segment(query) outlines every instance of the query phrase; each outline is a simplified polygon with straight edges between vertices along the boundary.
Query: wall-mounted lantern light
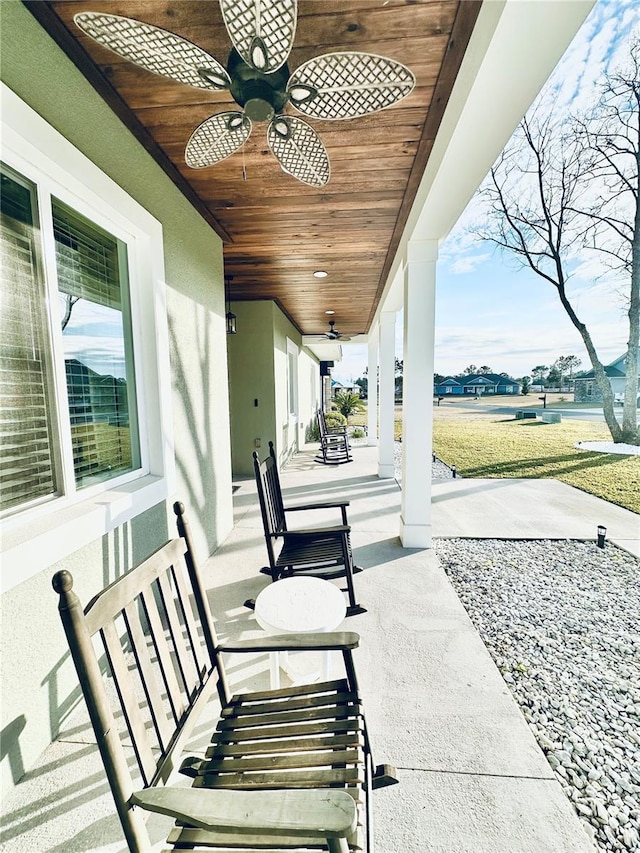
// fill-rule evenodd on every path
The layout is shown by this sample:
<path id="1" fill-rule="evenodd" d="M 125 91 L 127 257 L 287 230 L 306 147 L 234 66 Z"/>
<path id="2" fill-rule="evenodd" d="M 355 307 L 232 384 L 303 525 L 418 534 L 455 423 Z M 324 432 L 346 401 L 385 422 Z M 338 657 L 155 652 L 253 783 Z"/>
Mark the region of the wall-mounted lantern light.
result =
<path id="1" fill-rule="evenodd" d="M 225 300 L 227 305 L 226 320 L 226 334 L 237 334 L 236 315 L 231 311 L 230 292 L 229 284 L 233 276 L 227 276 L 225 279 Z"/>

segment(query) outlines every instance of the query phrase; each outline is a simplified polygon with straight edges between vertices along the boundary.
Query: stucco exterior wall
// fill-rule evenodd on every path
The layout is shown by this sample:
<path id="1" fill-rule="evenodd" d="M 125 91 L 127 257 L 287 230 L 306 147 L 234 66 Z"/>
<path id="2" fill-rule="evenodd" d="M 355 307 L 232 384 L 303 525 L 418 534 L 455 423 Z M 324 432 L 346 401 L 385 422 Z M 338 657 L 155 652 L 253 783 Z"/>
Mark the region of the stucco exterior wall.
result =
<path id="1" fill-rule="evenodd" d="M 303 440 L 306 427 L 311 421 L 317 406 L 319 379 L 313 384 L 313 376 L 319 376 L 319 362 L 302 347 L 300 334 L 275 303 L 269 301 L 233 302 L 232 309 L 237 317 L 237 335 L 228 335 L 229 387 L 232 433 L 232 455 L 234 476 L 253 476 L 252 452 L 256 449 L 261 457 L 268 453 L 268 442 L 273 441 L 280 460 L 284 461 Z M 288 363 L 288 340 L 296 348 L 297 376 L 298 425 L 294 426 L 289 416 Z M 256 440 L 260 440 L 260 447 L 256 448 Z"/>
<path id="2" fill-rule="evenodd" d="M 317 407 L 317 402 L 311 399 L 310 377 L 312 372 L 319 378 L 319 362 L 302 348 L 302 340 L 298 331 L 282 312 L 273 304 L 276 381 L 276 445 L 280 460 L 285 460 L 304 443 L 306 426 L 310 423 Z M 292 419 L 289 414 L 288 366 L 288 354 L 293 348 L 296 355 L 296 397 L 297 419 Z"/>
<path id="3" fill-rule="evenodd" d="M 300 445 L 306 440 L 307 431 L 314 423 L 317 410 L 320 406 L 321 392 L 321 379 L 319 375 L 319 365 L 316 359 L 302 350 L 299 363 L 299 387 L 300 417 L 299 432 L 298 436 Z"/>
<path id="4" fill-rule="evenodd" d="M 162 223 L 163 231 L 171 362 L 176 471 L 175 497 L 187 505 L 200 557 L 209 555 L 232 528 L 231 477 L 227 369 L 221 241 L 19 2 L 2 2 L 1 51 L 2 81 Z M 14 783 L 49 743 L 79 699 L 77 681 L 70 664 L 50 582 L 59 565 L 54 565 L 2 596 L 2 635 L 0 653 L 2 669 L 3 788 Z M 74 575 L 76 590 L 83 601 L 158 547 L 173 533 L 173 512 L 163 503 L 78 551 L 63 563 Z"/>
<path id="5" fill-rule="evenodd" d="M 229 394 L 231 417 L 231 435 L 233 476 L 253 476 L 252 452 L 256 447 L 256 440 L 260 441 L 261 447 L 257 450 L 262 455 L 267 452 L 269 440 L 274 440 L 275 407 L 275 387 L 273 325 L 273 304 L 267 301 L 233 303 L 232 309 L 237 318 L 237 334 L 227 336 L 229 368 Z"/>

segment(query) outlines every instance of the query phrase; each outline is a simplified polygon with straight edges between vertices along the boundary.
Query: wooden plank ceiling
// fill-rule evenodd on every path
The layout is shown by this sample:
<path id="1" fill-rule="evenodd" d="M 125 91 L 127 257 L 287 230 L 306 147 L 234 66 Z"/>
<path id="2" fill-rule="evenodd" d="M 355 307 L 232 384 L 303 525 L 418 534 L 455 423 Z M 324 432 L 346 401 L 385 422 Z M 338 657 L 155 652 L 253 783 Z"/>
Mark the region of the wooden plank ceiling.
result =
<path id="1" fill-rule="evenodd" d="M 412 69 L 417 81 L 414 91 L 399 104 L 370 116 L 344 121 L 308 120 L 322 138 L 331 162 L 331 179 L 324 188 L 310 188 L 283 172 L 267 146 L 265 124 L 256 124 L 243 150 L 207 169 L 190 170 L 184 162 L 184 146 L 197 125 L 216 112 L 237 108 L 230 95 L 173 83 L 125 61 L 85 36 L 72 21 L 79 11 L 103 11 L 143 21 L 186 37 L 226 64 L 231 45 L 216 0 L 37 0 L 24 2 L 224 240 L 225 274 L 230 277 L 231 300 L 275 299 L 303 334 L 318 334 L 326 330 L 329 309 L 340 331 L 349 335 L 367 333 L 479 10 L 481 0 L 348 0 L 300 0 L 295 41 L 288 65 L 291 71 L 318 54 L 347 49 L 375 53 L 401 61 Z M 312 277 L 316 269 L 329 272 L 324 280 Z"/>

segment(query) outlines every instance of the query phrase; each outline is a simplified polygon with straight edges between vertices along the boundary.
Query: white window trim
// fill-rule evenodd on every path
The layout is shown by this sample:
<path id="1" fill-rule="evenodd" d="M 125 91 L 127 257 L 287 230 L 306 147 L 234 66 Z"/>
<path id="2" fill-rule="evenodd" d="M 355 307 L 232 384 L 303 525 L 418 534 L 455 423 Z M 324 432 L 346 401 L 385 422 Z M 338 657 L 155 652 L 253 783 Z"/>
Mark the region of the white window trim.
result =
<path id="1" fill-rule="evenodd" d="M 142 469 L 136 473 L 71 496 L 57 498 L 3 520 L 1 543 L 1 591 L 5 592 L 164 500 L 174 491 L 175 467 L 171 402 L 171 388 L 162 227 L 145 209 L 8 88 L 0 82 L 2 161 L 39 186 L 44 185 L 52 193 L 119 237 L 125 236 L 130 250 L 129 255 L 137 398 L 139 415 Z"/>
<path id="2" fill-rule="evenodd" d="M 287 412 L 288 440 L 287 454 L 298 449 L 301 445 L 301 440 L 298 434 L 298 428 L 300 424 L 300 366 L 299 362 L 300 350 L 293 340 L 286 338 L 287 352 Z M 291 367 L 293 363 L 293 375 L 291 375 Z"/>
<path id="3" fill-rule="evenodd" d="M 289 422 L 297 423 L 299 411 L 299 389 L 298 385 L 299 379 L 299 348 L 292 340 L 287 337 L 286 341 L 287 345 L 287 398 L 288 418 Z M 290 363 L 293 363 L 293 375 L 291 375 Z"/>

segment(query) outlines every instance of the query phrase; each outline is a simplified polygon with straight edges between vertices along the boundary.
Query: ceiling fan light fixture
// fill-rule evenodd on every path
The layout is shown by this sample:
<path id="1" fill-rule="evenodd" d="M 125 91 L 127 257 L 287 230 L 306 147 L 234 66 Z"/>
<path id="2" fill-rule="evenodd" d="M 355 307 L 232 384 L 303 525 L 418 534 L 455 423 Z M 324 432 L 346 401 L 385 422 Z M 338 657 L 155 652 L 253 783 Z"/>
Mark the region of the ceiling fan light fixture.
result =
<path id="1" fill-rule="evenodd" d="M 328 276 L 328 272 L 324 270 L 317 270 L 313 272 L 313 276 L 317 278 L 325 278 Z"/>
<path id="2" fill-rule="evenodd" d="M 227 64 L 227 72 L 231 81 L 229 88 L 230 94 L 239 106 L 244 107 L 245 111 L 250 119 L 256 121 L 268 121 L 283 110 L 287 102 L 286 82 L 288 77 L 288 69 L 286 65 L 277 71 L 268 73 L 256 69 L 245 61 L 237 50 L 233 48 L 230 53 Z"/>
<path id="3" fill-rule="evenodd" d="M 329 315 L 334 315 L 336 312 L 333 310 L 328 310 L 324 312 L 326 313 L 324 314 Z"/>
<path id="4" fill-rule="evenodd" d="M 264 98 L 258 96 L 251 97 L 245 102 L 244 107 L 246 116 L 252 121 L 261 122 L 269 121 L 275 116 L 275 111 L 271 103 Z"/>

